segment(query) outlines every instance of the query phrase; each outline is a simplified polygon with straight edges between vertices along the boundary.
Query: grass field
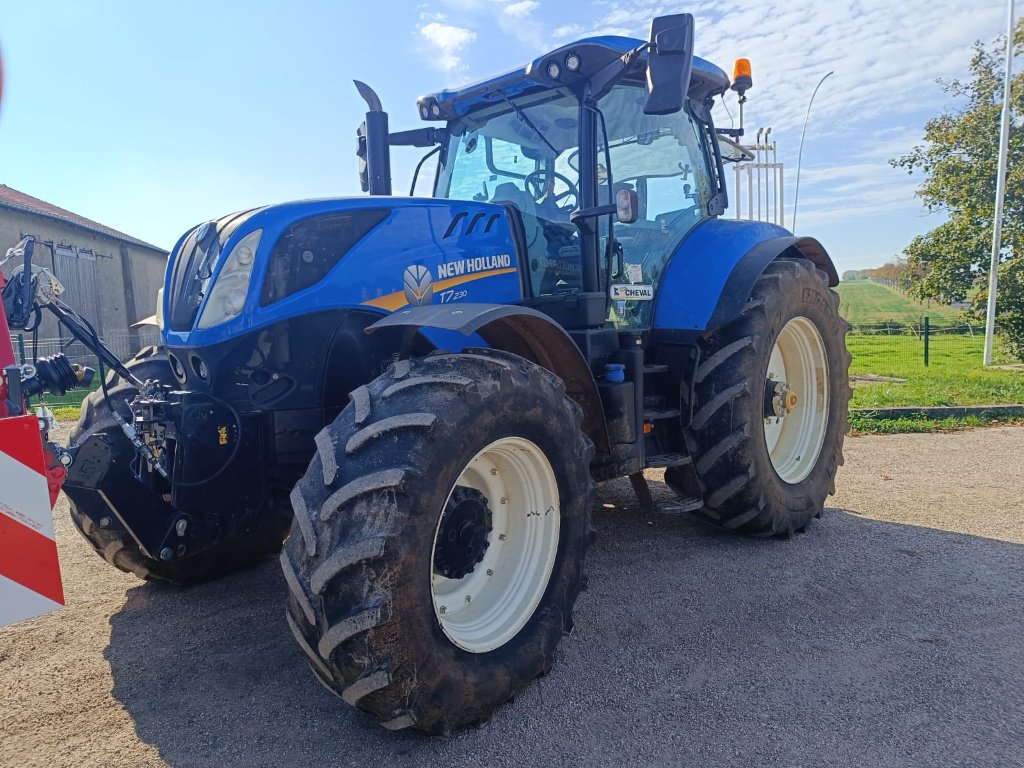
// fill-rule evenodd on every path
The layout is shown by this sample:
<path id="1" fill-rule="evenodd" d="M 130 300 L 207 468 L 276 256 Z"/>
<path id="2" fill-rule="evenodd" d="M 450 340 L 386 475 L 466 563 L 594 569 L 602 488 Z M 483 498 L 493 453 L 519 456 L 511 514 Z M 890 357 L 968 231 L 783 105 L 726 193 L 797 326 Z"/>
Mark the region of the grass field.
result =
<path id="1" fill-rule="evenodd" d="M 953 322 L 961 319 L 961 311 L 951 307 L 937 305 L 933 303 L 929 306 L 906 296 L 893 289 L 864 280 L 865 281 L 841 282 L 837 288 L 840 298 L 840 312 L 845 319 L 852 324 L 870 323 L 883 323 L 889 321 L 896 321 L 906 323 L 918 323 L 925 314 L 935 320 Z"/>
<path id="2" fill-rule="evenodd" d="M 847 343 L 852 355 L 851 376 L 867 374 L 904 379 L 905 383 L 890 382 L 874 383 L 854 382 L 853 408 L 916 406 L 950 406 L 1024 403 L 1024 371 L 985 369 L 982 364 L 983 338 L 979 333 L 973 336 L 938 333 L 931 336 L 929 343 L 929 367 L 924 366 L 922 338 L 912 335 L 865 335 L 854 333 L 847 336 Z M 854 326 L 892 321 L 916 325 L 927 314 L 935 325 L 948 325 L 962 320 L 962 311 L 948 306 L 926 305 L 885 286 L 867 281 L 842 282 L 838 287 L 841 314 Z M 997 345 L 997 363 L 1015 362 L 1004 355 L 1000 356 Z M 934 429 L 946 426 L 937 423 L 919 426 Z M 900 425 L 894 431 L 908 431 L 905 425 Z"/>
<path id="3" fill-rule="evenodd" d="M 914 335 L 866 335 L 853 333 L 847 336 L 847 344 L 853 356 L 851 376 L 867 374 L 904 379 L 905 383 L 890 382 L 872 383 L 854 382 L 853 408 L 867 408 L 913 406 L 950 406 L 1024 403 L 1024 371 L 986 369 L 981 365 L 983 342 L 982 336 L 935 334 L 930 338 L 930 365 L 925 367 L 923 361 L 923 341 Z M 937 322 L 960 320 L 960 311 L 947 307 L 927 307 L 891 289 L 866 281 L 840 283 L 841 311 L 852 324 L 897 321 L 917 323 L 925 312 Z M 78 418 L 78 403 L 86 393 L 75 391 L 49 405 L 60 421 L 73 422 Z M 947 428 L 945 424 L 925 425 L 920 428 Z M 908 431 L 903 424 L 894 431 Z M 996 362 L 1015 362 L 1006 358 L 1000 359 Z"/>
<path id="4" fill-rule="evenodd" d="M 986 426 L 1000 426 L 1024 424 L 1022 420 L 1013 418 L 986 421 L 970 415 L 964 419 L 956 418 L 936 419 L 909 417 L 901 417 L 893 419 L 877 419 L 867 417 L 860 413 L 850 413 L 849 422 L 852 435 L 950 432 Z"/>
<path id="5" fill-rule="evenodd" d="M 1024 403 L 1024 371 L 991 369 L 982 367 L 983 341 L 981 337 L 937 335 L 930 339 L 930 366 L 923 365 L 923 343 L 914 336 L 872 336 L 851 334 L 847 336 L 847 345 L 852 354 L 851 375 L 870 374 L 905 379 L 906 383 L 855 383 L 851 407 L 944 406 Z"/>

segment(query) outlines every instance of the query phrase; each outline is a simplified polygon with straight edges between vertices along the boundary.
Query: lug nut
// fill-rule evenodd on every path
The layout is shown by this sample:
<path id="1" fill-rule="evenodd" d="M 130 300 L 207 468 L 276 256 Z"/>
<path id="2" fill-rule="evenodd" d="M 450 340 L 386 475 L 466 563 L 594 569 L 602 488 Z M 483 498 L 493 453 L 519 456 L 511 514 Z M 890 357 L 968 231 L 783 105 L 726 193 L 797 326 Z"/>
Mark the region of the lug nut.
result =
<path id="1" fill-rule="evenodd" d="M 447 610 L 446 606 L 443 605 L 439 607 L 439 611 L 441 614 L 445 614 Z"/>
<path id="2" fill-rule="evenodd" d="M 178 520 L 175 525 L 175 529 L 178 536 L 180 537 L 184 536 L 187 528 L 188 521 L 184 518 Z"/>
<path id="3" fill-rule="evenodd" d="M 468 595 L 465 597 L 465 601 L 467 604 L 471 602 L 472 599 L 470 595 Z"/>
<path id="4" fill-rule="evenodd" d="M 493 576 L 494 572 L 493 569 L 488 569 L 487 568 L 486 573 L 488 576 Z"/>
<path id="5" fill-rule="evenodd" d="M 171 560 L 174 555 L 173 549 L 166 547 L 161 550 L 160 555 L 161 559 L 167 561 Z"/>
<path id="6" fill-rule="evenodd" d="M 99 522 L 101 528 L 106 528 L 110 526 L 111 521 L 109 517 L 102 517 Z"/>

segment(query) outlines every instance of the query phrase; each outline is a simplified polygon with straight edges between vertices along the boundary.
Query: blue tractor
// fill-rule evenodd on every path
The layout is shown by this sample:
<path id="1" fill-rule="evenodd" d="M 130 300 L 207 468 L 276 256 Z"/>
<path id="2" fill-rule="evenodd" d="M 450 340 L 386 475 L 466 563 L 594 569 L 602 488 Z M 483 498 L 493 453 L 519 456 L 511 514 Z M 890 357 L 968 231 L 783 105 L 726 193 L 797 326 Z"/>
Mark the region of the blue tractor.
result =
<path id="1" fill-rule="evenodd" d="M 179 583 L 211 578 L 278 551 L 289 590 L 287 622 L 320 682 L 388 727 L 441 732 L 480 720 L 550 667 L 582 586 L 594 483 L 629 476 L 645 508 L 651 503 L 642 470 L 661 467 L 682 508 L 713 527 L 756 536 L 789 536 L 820 515 L 841 461 L 849 395 L 844 321 L 839 317 L 835 268 L 821 244 L 771 224 L 725 219 L 727 141 L 711 120 L 715 97 L 750 84 L 693 55 L 693 17 L 685 14 L 655 18 L 648 42 L 612 36 L 581 39 L 496 78 L 419 99 L 424 128 L 392 133 L 375 93 L 357 83 L 370 108 L 357 139 L 365 197 L 302 201 L 237 212 L 187 231 L 170 255 L 162 301 L 162 347 L 146 349 L 125 365 L 104 357 L 112 372 L 86 401 L 70 446 L 61 453 L 74 521 L 99 554 L 124 571 Z M 438 155 L 432 198 L 392 196 L 389 154 L 391 146 L 421 146 Z"/>

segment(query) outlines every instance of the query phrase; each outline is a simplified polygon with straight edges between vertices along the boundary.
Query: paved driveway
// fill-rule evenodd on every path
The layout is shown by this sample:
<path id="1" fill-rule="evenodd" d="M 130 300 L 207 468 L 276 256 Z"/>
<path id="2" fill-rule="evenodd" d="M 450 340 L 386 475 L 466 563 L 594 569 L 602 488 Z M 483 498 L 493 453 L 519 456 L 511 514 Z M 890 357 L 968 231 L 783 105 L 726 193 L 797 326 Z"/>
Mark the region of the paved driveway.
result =
<path id="1" fill-rule="evenodd" d="M 382 766 L 401 765 L 478 766 L 673 765 L 700 766 L 1009 766 L 1024 763 L 1024 428 L 1008 427 L 945 435 L 867 437 L 850 440 L 837 494 L 824 519 L 788 541 L 750 541 L 716 535 L 678 517 L 641 518 L 626 482 L 605 485 L 596 502 L 597 541 L 590 556 L 590 587 L 578 603 L 576 632 L 564 641 L 554 671 L 496 714 L 490 724 L 444 739 L 386 732 L 324 691 L 308 672 L 283 620 L 284 584 L 275 561 L 213 584 L 185 590 L 149 585 L 109 569 L 77 536 L 58 507 L 58 534 L 70 607 L 62 612 L 0 631 L 0 766 Z"/>

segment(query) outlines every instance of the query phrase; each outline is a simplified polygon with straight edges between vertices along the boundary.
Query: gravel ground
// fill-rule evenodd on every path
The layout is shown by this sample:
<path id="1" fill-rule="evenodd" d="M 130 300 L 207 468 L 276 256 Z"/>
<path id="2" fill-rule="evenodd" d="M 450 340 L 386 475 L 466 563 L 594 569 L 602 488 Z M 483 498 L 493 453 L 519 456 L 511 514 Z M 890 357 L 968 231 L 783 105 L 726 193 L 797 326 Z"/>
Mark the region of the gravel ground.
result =
<path id="1" fill-rule="evenodd" d="M 144 583 L 107 567 L 72 530 L 62 500 L 56 514 L 68 607 L 61 612 L 0 630 L 0 766 L 349 766 L 432 765 L 458 766 L 667 765 L 708 766 L 1024 766 L 1024 427 L 1006 427 L 947 434 L 860 437 L 849 441 L 838 490 L 824 519 L 789 541 L 745 541 L 715 534 L 675 516 L 641 517 L 626 481 L 604 485 L 597 499 L 598 538 L 589 561 L 590 587 L 578 603 L 576 632 L 562 644 L 559 664 L 484 726 L 446 739 L 387 733 L 318 686 L 284 624 L 285 586 L 275 561 L 218 582 L 185 590 Z M 669 497 L 666 487 L 654 482 L 655 495 Z"/>

